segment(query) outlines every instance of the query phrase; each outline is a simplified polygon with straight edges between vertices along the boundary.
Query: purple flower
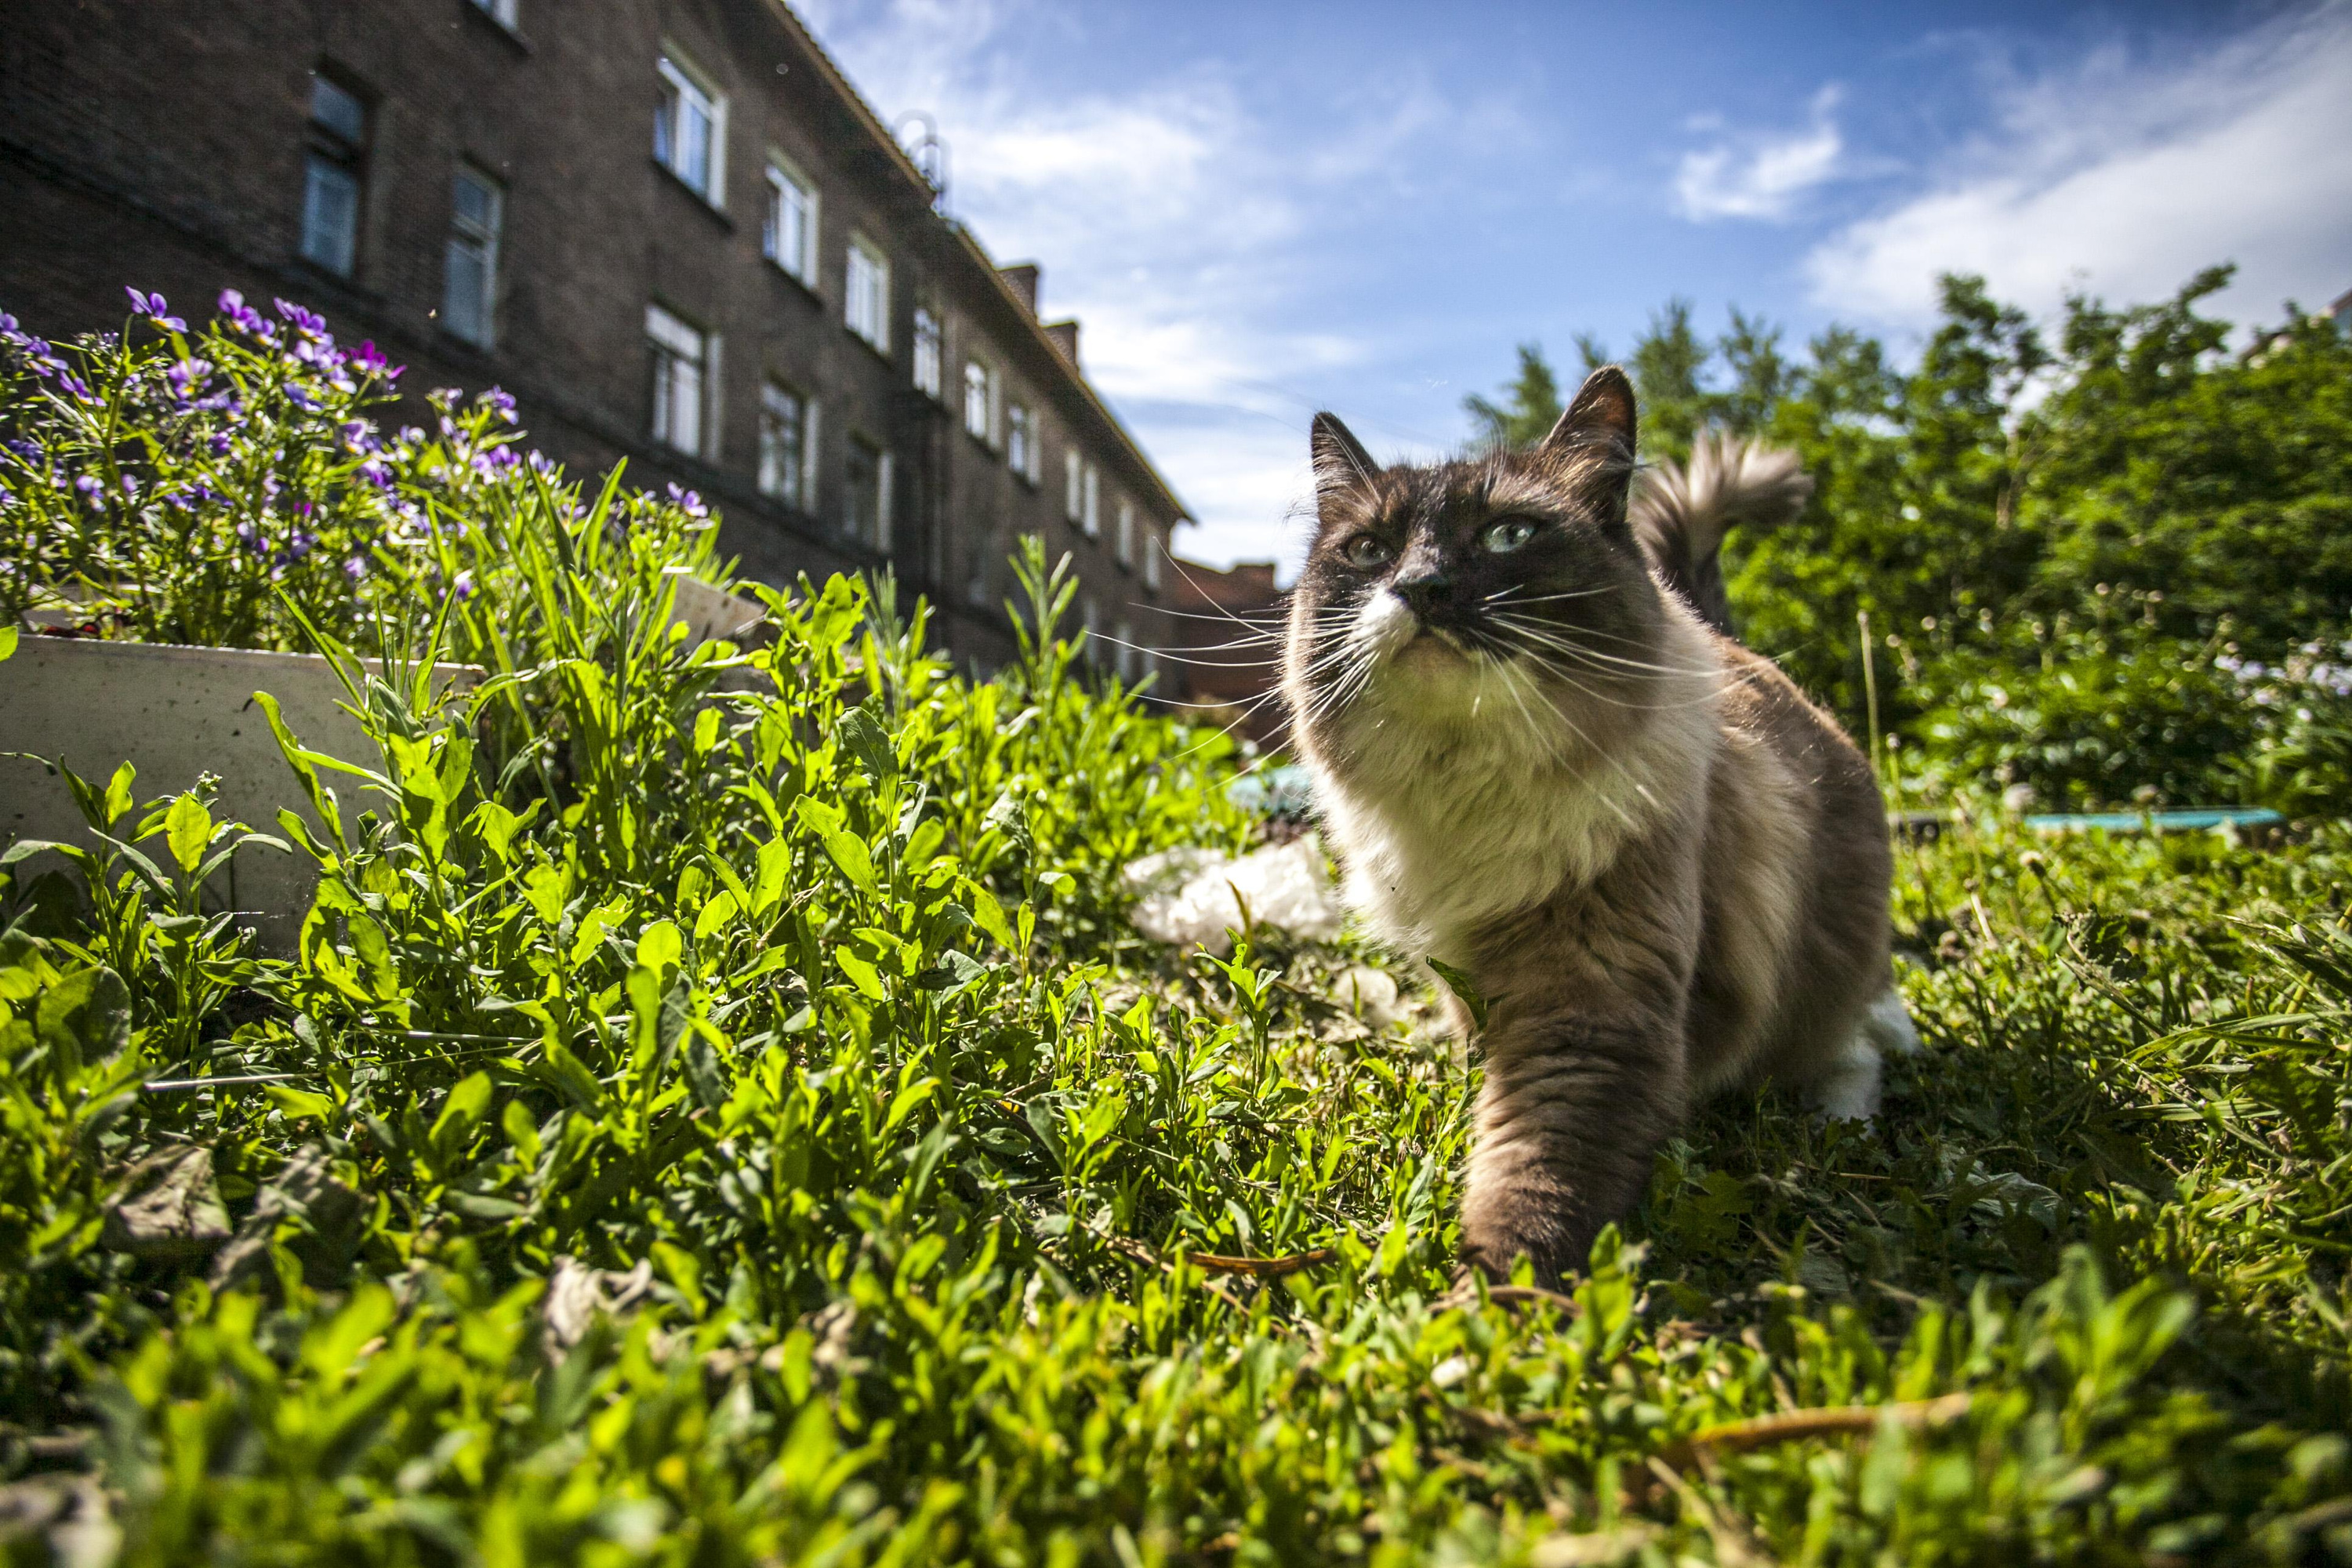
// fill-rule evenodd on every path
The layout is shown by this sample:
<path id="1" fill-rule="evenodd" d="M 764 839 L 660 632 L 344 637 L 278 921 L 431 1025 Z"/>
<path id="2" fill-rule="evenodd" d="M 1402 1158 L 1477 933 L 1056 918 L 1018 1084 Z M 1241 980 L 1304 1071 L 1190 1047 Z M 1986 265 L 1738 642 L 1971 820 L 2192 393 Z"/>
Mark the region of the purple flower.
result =
<path id="1" fill-rule="evenodd" d="M 682 489 L 673 481 L 667 486 L 667 493 L 670 500 L 689 516 L 698 518 L 708 516 L 708 509 L 697 491 Z"/>
<path id="2" fill-rule="evenodd" d="M 121 480 L 121 487 L 126 496 L 136 498 L 139 488 L 137 479 L 131 475 L 123 475 Z"/>
<path id="3" fill-rule="evenodd" d="M 58 381 L 61 388 L 83 403 L 94 403 L 98 401 L 90 388 L 79 377 L 69 373 L 59 374 Z"/>
<path id="4" fill-rule="evenodd" d="M 226 432 L 213 434 L 207 440 L 207 447 L 214 456 L 226 456 L 232 448 L 232 439 Z"/>
<path id="5" fill-rule="evenodd" d="M 298 304 L 278 297 L 273 301 L 280 316 L 302 334 L 314 337 L 325 333 L 326 326 L 323 317 Z"/>
<path id="6" fill-rule="evenodd" d="M 94 510 L 102 509 L 102 485 L 97 478 L 87 473 L 77 478 L 73 482 L 73 488 L 84 497 L 89 506 Z"/>
<path id="7" fill-rule="evenodd" d="M 19 323 L 13 315 L 4 310 L 0 310 L 0 336 L 12 338 L 18 332 Z"/>
<path id="8" fill-rule="evenodd" d="M 346 559 L 341 569 L 349 581 L 356 584 L 365 575 L 366 568 L 365 563 L 362 558 L 354 556 Z"/>
<path id="9" fill-rule="evenodd" d="M 320 406 L 319 400 L 299 384 L 289 382 L 285 388 L 285 394 L 289 401 L 307 412 L 317 412 Z"/>
<path id="10" fill-rule="evenodd" d="M 404 371 L 404 366 L 392 365 L 372 340 L 364 340 L 352 354 L 352 363 L 366 374 L 380 376 L 387 380 L 396 380 Z"/>
<path id="11" fill-rule="evenodd" d="M 134 289 L 126 288 L 134 313 L 147 317 L 151 324 L 161 330 L 180 332 L 186 331 L 186 323 L 183 319 L 170 315 L 166 300 L 160 292 L 150 295 Z"/>
<path id="12" fill-rule="evenodd" d="M 513 396 L 500 387 L 494 385 L 479 395 L 478 402 L 494 410 L 506 424 L 516 424 L 516 402 Z"/>
<path id="13" fill-rule="evenodd" d="M 475 590 L 474 579 L 471 571 L 460 571 L 452 584 L 452 592 L 461 602 L 470 597 Z"/>

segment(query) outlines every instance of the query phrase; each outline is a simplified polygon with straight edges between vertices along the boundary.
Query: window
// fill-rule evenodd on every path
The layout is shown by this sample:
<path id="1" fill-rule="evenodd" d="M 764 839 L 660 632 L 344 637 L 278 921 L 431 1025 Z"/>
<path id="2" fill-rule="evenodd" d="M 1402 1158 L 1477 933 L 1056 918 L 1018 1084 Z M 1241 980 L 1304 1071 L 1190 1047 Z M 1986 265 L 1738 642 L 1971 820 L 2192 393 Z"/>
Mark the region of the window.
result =
<path id="1" fill-rule="evenodd" d="M 446 244 L 442 324 L 454 335 L 484 349 L 492 347 L 494 340 L 493 311 L 503 205 L 502 193 L 495 183 L 475 171 L 460 168 L 453 180 L 451 229 Z"/>
<path id="2" fill-rule="evenodd" d="M 862 436 L 850 437 L 845 472 L 844 532 L 878 552 L 887 552 L 891 545 L 892 463 L 890 455 Z"/>
<path id="3" fill-rule="evenodd" d="M 300 253 L 303 258 L 338 276 L 350 277 L 355 272 L 368 121 L 366 107 L 355 94 L 327 78 L 314 73 L 311 78 L 310 145 L 306 162 Z"/>
<path id="4" fill-rule="evenodd" d="M 935 399 L 942 396 L 942 342 L 939 318 L 927 307 L 919 307 L 913 314 L 913 382 L 918 390 Z"/>
<path id="5" fill-rule="evenodd" d="M 725 100 L 670 53 L 663 54 L 657 62 L 662 91 L 655 120 L 654 159 L 714 206 L 719 205 L 723 184 Z"/>
<path id="6" fill-rule="evenodd" d="M 814 188 L 779 161 L 772 159 L 766 171 L 768 206 L 762 235 L 762 254 L 785 272 L 812 288 L 815 286 L 817 205 Z"/>
<path id="7" fill-rule="evenodd" d="M 1132 502 L 1123 498 L 1118 503 L 1116 515 L 1117 521 L 1114 542 L 1116 559 L 1121 566 L 1131 569 L 1135 563 L 1136 519 Z"/>
<path id="8" fill-rule="evenodd" d="M 519 0 L 473 0 L 477 7 L 509 30 L 516 28 L 519 21 Z"/>
<path id="9" fill-rule="evenodd" d="M 1100 491 L 1098 470 L 1090 463 L 1084 469 L 1082 529 L 1087 538 L 1098 540 L 1101 536 Z"/>
<path id="10" fill-rule="evenodd" d="M 845 316 L 846 325 L 856 335 L 886 354 L 889 349 L 888 310 L 889 265 L 886 256 L 863 237 L 853 236 L 848 248 Z"/>
<path id="11" fill-rule="evenodd" d="M 984 442 L 991 440 L 992 433 L 992 408 L 994 394 L 994 378 L 989 366 L 976 360 L 967 361 L 964 373 L 963 421 L 967 433 Z"/>
<path id="12" fill-rule="evenodd" d="M 1066 520 L 1075 525 L 1082 521 L 1084 506 L 1083 494 L 1083 464 L 1080 453 L 1074 447 L 1066 451 L 1066 486 L 1065 507 Z"/>
<path id="13" fill-rule="evenodd" d="M 1081 618 L 1082 647 L 1084 655 L 1091 663 L 1099 664 L 1101 658 L 1101 643 L 1097 631 L 1099 618 L 1097 602 L 1089 594 L 1081 600 Z"/>
<path id="14" fill-rule="evenodd" d="M 715 426 L 709 391 L 716 380 L 717 341 L 657 305 L 647 306 L 646 329 L 652 357 L 652 435 L 656 440 L 677 451 L 697 456 L 714 456 L 705 434 Z"/>
<path id="15" fill-rule="evenodd" d="M 1009 407 L 1006 424 L 1006 449 L 1008 467 L 1034 485 L 1039 480 L 1038 451 L 1033 413 L 1026 405 L 1016 403 Z"/>
<path id="16" fill-rule="evenodd" d="M 992 522 L 975 530 L 967 558 L 964 594 L 967 604 L 974 607 L 985 607 L 990 596 L 992 563 L 1004 554 L 999 528 Z"/>
<path id="17" fill-rule="evenodd" d="M 1143 581 L 1147 591 L 1156 595 L 1161 587 L 1161 573 L 1160 559 L 1164 548 L 1155 530 L 1147 529 L 1144 535 L 1143 552 Z"/>
<path id="18" fill-rule="evenodd" d="M 758 487 L 762 494 L 804 511 L 814 510 L 815 458 L 815 405 L 811 398 L 772 382 L 763 388 L 760 417 Z"/>
<path id="19" fill-rule="evenodd" d="M 1118 675 L 1122 681 L 1132 681 L 1136 675 L 1135 649 L 1131 624 L 1123 617 L 1115 623 L 1113 635 L 1116 645 L 1116 660 Z"/>

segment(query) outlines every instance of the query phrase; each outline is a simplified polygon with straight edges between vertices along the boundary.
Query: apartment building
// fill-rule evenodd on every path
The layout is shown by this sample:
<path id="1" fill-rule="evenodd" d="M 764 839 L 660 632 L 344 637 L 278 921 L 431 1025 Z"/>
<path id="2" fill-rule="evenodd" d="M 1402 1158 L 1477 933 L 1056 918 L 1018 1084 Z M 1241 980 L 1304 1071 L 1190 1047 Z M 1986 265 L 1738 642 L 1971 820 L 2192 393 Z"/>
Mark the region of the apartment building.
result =
<path id="1" fill-rule="evenodd" d="M 1076 322 L 1042 320 L 1037 266 L 995 267 L 974 234 L 940 211 L 940 191 L 782 0 L 68 0 L 15 9 L 0 37 L 0 306 L 50 338 L 121 325 L 126 284 L 163 291 L 192 316 L 225 287 L 310 304 L 345 341 L 370 339 L 409 367 L 403 388 L 505 386 L 536 444 L 579 472 L 625 459 L 633 481 L 695 489 L 724 514 L 720 548 L 763 579 L 886 567 L 932 599 L 949 647 L 983 667 L 1007 655 L 1005 558 L 1024 532 L 1076 559 L 1081 618 L 1103 635 L 1097 656 L 1136 676 L 1144 661 L 1123 645 L 1172 646 L 1161 574 L 1183 505 L 1081 372 Z"/>

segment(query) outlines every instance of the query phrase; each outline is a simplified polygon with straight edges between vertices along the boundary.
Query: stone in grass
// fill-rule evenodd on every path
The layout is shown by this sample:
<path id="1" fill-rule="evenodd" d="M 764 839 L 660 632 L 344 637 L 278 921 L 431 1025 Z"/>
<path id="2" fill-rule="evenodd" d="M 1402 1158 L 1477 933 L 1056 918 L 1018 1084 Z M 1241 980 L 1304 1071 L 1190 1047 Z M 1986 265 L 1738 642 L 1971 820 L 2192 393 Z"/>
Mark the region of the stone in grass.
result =
<path id="1" fill-rule="evenodd" d="M 366 1205 L 362 1194 L 337 1173 L 333 1158 L 324 1144 L 312 1143 L 297 1152 L 260 1191 L 254 1211 L 215 1259 L 207 1282 L 215 1292 L 240 1286 L 267 1268 L 270 1247 L 281 1223 L 292 1221 L 298 1228 L 285 1239 L 288 1249 L 302 1265 L 306 1281 L 314 1288 L 329 1288 L 341 1281 L 355 1254 Z"/>
<path id="2" fill-rule="evenodd" d="M 1281 930 L 1297 940 L 1328 941 L 1338 936 L 1344 916 L 1330 885 L 1320 847 L 1305 837 L 1234 859 L 1201 847 L 1178 848 L 1142 858 L 1122 868 L 1122 881 L 1135 901 L 1129 916 L 1137 930 L 1152 940 L 1223 954 L 1232 951 L 1232 933 L 1248 923 Z"/>
<path id="3" fill-rule="evenodd" d="M 542 1348 L 549 1362 L 558 1362 L 584 1338 L 598 1316 L 617 1321 L 628 1316 L 650 1296 L 653 1279 L 651 1260 L 642 1259 L 628 1273 L 593 1268 L 567 1255 L 556 1258 L 542 1303 Z"/>
<path id="4" fill-rule="evenodd" d="M 149 1154 L 129 1168 L 118 1194 L 107 1205 L 101 1242 L 110 1249 L 157 1259 L 184 1259 L 206 1255 L 231 1238 L 232 1231 L 215 1181 L 210 1147 L 190 1143 Z"/>

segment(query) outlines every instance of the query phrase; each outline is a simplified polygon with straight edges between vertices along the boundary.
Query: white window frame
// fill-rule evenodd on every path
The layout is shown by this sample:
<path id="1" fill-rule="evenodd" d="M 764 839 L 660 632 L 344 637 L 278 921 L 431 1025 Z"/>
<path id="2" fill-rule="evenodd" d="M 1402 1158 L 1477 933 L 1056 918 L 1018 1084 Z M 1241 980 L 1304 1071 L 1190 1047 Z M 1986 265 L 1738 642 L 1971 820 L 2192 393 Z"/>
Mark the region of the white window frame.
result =
<path id="1" fill-rule="evenodd" d="M 681 51 L 665 43 L 657 61 L 657 73 L 669 90 L 656 116 L 656 158 L 670 173 L 715 209 L 724 210 L 728 96 Z M 674 118 L 667 126 L 667 157 L 662 157 L 663 117 L 677 115 L 690 103 L 698 103 L 705 113 L 708 124 L 703 183 L 698 184 L 688 165 L 685 140 Z"/>
<path id="2" fill-rule="evenodd" d="M 850 331 L 887 358 L 890 353 L 890 265 L 887 254 L 861 234 L 852 233 L 847 244 L 844 320 Z"/>
<path id="3" fill-rule="evenodd" d="M 996 374 L 986 361 L 975 356 L 966 358 L 961 383 L 961 421 L 966 434 L 992 446 L 992 410 L 996 399 Z"/>
<path id="4" fill-rule="evenodd" d="M 1065 509 L 1066 521 L 1074 526 L 1079 525 L 1083 519 L 1083 459 L 1079 451 L 1073 447 L 1066 449 L 1065 455 Z"/>
<path id="5" fill-rule="evenodd" d="M 1088 539 L 1099 541 L 1102 535 L 1099 472 L 1095 464 L 1087 463 L 1084 468 L 1082 531 Z"/>
<path id="6" fill-rule="evenodd" d="M 1158 530 L 1147 524 L 1144 530 L 1142 574 L 1144 585 L 1148 592 L 1157 595 L 1161 588 L 1162 575 L 1160 558 L 1166 550 Z"/>
<path id="7" fill-rule="evenodd" d="M 452 174 L 450 233 L 445 249 L 445 272 L 441 322 L 453 335 L 482 350 L 495 347 L 499 249 L 502 238 L 505 192 L 500 183 L 473 165 L 461 163 Z M 472 302 L 478 312 L 477 330 L 467 331 L 460 323 L 460 299 L 457 287 L 461 253 L 478 256 L 481 269 L 479 298 Z M 467 217 L 457 206 L 458 182 L 471 182 L 488 196 L 488 224 Z"/>
<path id="8" fill-rule="evenodd" d="M 1135 679 L 1134 665 L 1135 647 L 1132 625 L 1122 616 L 1114 622 L 1112 636 L 1116 645 L 1115 658 L 1117 673 L 1121 682 L 1131 684 Z"/>
<path id="9" fill-rule="evenodd" d="M 1039 482 L 1041 470 L 1037 416 L 1034 409 L 1027 404 L 1016 401 L 1010 405 L 1007 412 L 1005 449 L 1008 466 L 1033 487 Z"/>
<path id="10" fill-rule="evenodd" d="M 797 388 L 771 378 L 761 387 L 756 484 L 762 495 L 804 512 L 813 510 L 815 467 L 814 445 L 815 399 Z M 792 403 L 793 437 L 797 448 L 795 458 L 790 465 L 776 464 L 771 442 L 772 422 L 786 415 L 780 403 L 788 398 Z"/>
<path id="11" fill-rule="evenodd" d="M 820 202 L 819 191 L 790 160 L 771 149 L 763 174 L 768 201 L 761 223 L 762 254 L 786 274 L 813 289 L 816 287 Z M 801 230 L 795 253 L 787 255 L 782 218 L 796 196 L 801 209 Z"/>
<path id="12" fill-rule="evenodd" d="M 1135 549 L 1137 521 L 1135 507 L 1129 499 L 1121 496 L 1117 502 L 1114 546 L 1116 559 L 1122 567 L 1132 570 L 1136 563 Z"/>
<path id="13" fill-rule="evenodd" d="M 717 334 L 702 331 L 656 303 L 646 307 L 646 340 L 657 357 L 654 360 L 652 438 L 673 450 L 715 462 L 718 457 L 719 354 L 721 342 Z M 690 365 L 695 373 L 695 384 L 681 399 L 677 387 L 677 366 Z M 679 431 L 679 410 L 690 411 L 694 423 L 691 430 Z"/>
<path id="14" fill-rule="evenodd" d="M 937 312 L 928 305 L 919 305 L 913 312 L 912 344 L 910 353 L 912 381 L 917 389 L 936 401 L 943 397 L 944 340 L 941 321 Z"/>

